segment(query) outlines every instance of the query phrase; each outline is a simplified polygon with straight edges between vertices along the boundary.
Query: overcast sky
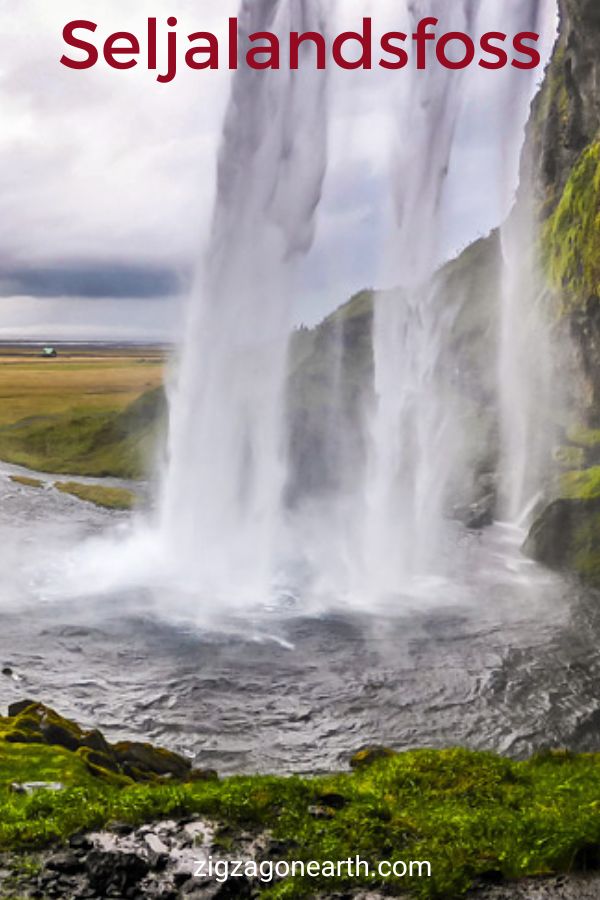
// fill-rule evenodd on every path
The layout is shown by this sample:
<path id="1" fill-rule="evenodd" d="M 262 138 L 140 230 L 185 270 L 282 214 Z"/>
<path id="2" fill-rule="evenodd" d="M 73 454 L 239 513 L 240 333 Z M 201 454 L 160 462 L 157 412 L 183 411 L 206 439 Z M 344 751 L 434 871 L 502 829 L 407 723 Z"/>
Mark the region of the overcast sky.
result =
<path id="1" fill-rule="evenodd" d="M 224 34 L 228 16 L 237 14 L 237 0 L 128 0 L 126 5 L 115 0 L 0 0 L 0 337 L 169 339 L 176 337 L 180 308 L 206 236 L 213 197 L 216 152 L 231 73 L 181 70 L 175 82 L 160 86 L 144 66 L 116 72 L 101 64 L 88 71 L 71 71 L 58 63 L 63 50 L 62 28 L 71 19 L 88 18 L 99 23 L 98 36 L 125 29 L 144 36 L 147 16 L 178 16 L 182 33 L 202 29 Z M 330 164 L 315 245 L 306 266 L 305 289 L 298 302 L 297 321 L 315 322 L 358 289 L 377 284 L 382 221 L 392 130 L 390 93 L 399 89 L 403 73 L 337 73 L 333 78 Z M 508 122 L 518 137 L 522 134 L 524 111 L 497 109 L 481 79 L 465 99 L 465 111 L 452 161 L 442 255 L 449 255 L 499 222 L 507 203 L 506 179 L 514 178 L 518 146 L 508 147 L 499 139 Z M 344 0 L 337 8 L 340 27 L 353 28 L 376 7 L 380 24 L 402 28 L 394 1 Z"/>

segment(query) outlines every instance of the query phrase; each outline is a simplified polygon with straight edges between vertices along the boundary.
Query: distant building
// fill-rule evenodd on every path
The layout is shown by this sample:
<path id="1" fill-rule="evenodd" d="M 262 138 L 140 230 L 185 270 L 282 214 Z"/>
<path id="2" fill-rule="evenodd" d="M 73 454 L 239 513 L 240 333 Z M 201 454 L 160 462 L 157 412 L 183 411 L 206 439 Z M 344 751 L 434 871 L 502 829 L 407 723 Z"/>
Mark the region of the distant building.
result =
<path id="1" fill-rule="evenodd" d="M 53 347 L 44 347 L 42 351 L 42 356 L 45 358 L 54 358 L 58 356 L 57 350 Z"/>

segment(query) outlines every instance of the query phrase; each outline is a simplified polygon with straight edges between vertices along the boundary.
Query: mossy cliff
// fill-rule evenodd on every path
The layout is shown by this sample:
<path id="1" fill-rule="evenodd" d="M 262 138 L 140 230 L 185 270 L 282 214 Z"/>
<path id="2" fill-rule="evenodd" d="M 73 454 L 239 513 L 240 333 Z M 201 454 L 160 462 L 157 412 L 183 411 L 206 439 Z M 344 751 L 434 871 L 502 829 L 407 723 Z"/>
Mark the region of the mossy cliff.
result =
<path id="1" fill-rule="evenodd" d="M 533 527 L 525 547 L 526 552 L 549 565 L 572 570 L 595 583 L 600 583 L 600 495 L 598 491 L 600 452 L 600 236 L 600 10 L 597 0 L 560 0 L 560 36 L 542 88 L 533 106 L 524 155 L 524 176 L 533 187 L 540 220 L 541 255 L 548 282 L 547 302 L 565 353 L 560 365 L 563 382 L 568 384 L 569 407 L 562 443 L 556 453 L 557 477 L 550 489 L 550 502 Z"/>

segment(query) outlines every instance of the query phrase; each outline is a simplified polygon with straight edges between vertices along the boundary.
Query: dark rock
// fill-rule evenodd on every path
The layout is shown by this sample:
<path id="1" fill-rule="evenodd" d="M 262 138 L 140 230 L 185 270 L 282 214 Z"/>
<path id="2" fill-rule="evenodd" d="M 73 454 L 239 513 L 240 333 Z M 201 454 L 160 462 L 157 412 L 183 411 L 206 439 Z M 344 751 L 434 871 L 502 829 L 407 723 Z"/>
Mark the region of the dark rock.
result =
<path id="1" fill-rule="evenodd" d="M 113 754 L 111 748 L 104 736 L 99 730 L 95 729 L 84 734 L 84 735 L 80 742 L 80 747 L 86 747 L 92 750 L 110 757 Z"/>
<path id="2" fill-rule="evenodd" d="M 13 673 L 13 669 L 8 666 L 6 666 L 2 668 L 2 675 L 6 676 L 7 677 L 12 677 Z"/>
<path id="3" fill-rule="evenodd" d="M 149 872 L 150 867 L 147 861 L 133 853 L 104 852 L 96 850 L 88 853 L 85 863 L 90 885 L 101 896 L 109 896 L 111 892 L 119 892 L 123 894 L 131 888 L 136 886 Z"/>
<path id="4" fill-rule="evenodd" d="M 68 842 L 71 849 L 81 851 L 89 851 L 93 846 L 86 833 L 82 832 L 71 835 Z"/>
<path id="5" fill-rule="evenodd" d="M 98 775 L 106 774 L 106 772 L 119 773 L 120 767 L 109 747 L 108 753 L 105 753 L 93 750 L 86 746 L 81 746 L 76 751 L 85 761 L 88 768 L 93 774 Z"/>
<path id="6" fill-rule="evenodd" d="M 23 730 L 15 729 L 12 731 L 7 733 L 4 738 L 7 742 L 14 743 L 43 743 L 43 737 L 39 734 Z"/>
<path id="7" fill-rule="evenodd" d="M 328 792 L 318 796 L 319 803 L 332 809 L 339 810 L 345 807 L 348 802 L 347 798 L 336 792 Z"/>
<path id="8" fill-rule="evenodd" d="M 84 865 L 80 857 L 71 851 L 66 851 L 50 857 L 46 862 L 46 868 L 52 871 L 68 875 L 76 874 L 84 870 Z"/>
<path id="9" fill-rule="evenodd" d="M 129 823 L 123 822 L 114 822 L 109 825 L 109 830 L 115 834 L 119 836 L 127 836 L 131 834 L 134 830 L 134 826 Z"/>
<path id="10" fill-rule="evenodd" d="M 600 498 L 586 499 L 571 499 L 561 498 L 550 503 L 542 512 L 532 527 L 523 548 L 523 553 L 553 569 L 569 569 L 593 583 L 600 583 Z"/>
<path id="11" fill-rule="evenodd" d="M 36 701 L 29 699 L 24 699 L 26 700 L 16 701 L 8 706 L 8 717 L 14 717 L 19 716 L 23 712 L 31 707 L 38 707 L 39 705 Z"/>
<path id="12" fill-rule="evenodd" d="M 77 750 L 81 742 L 81 733 L 79 728 L 75 724 L 63 719 L 51 711 L 45 711 L 42 717 L 40 725 L 42 734 L 46 742 L 51 745 L 61 746 L 68 750 L 73 751 Z"/>
<path id="13" fill-rule="evenodd" d="M 154 776 L 171 776 L 183 780 L 188 779 L 191 769 L 191 762 L 187 759 L 172 751 L 154 747 L 150 744 L 126 741 L 115 744 L 113 750 L 116 758 L 125 773 L 136 780 L 143 780 L 150 779 Z"/>
<path id="14" fill-rule="evenodd" d="M 394 751 L 384 746 L 376 745 L 368 745 L 358 750 L 350 759 L 350 766 L 355 769 L 370 765 L 376 762 L 392 757 L 396 755 Z"/>
<path id="15" fill-rule="evenodd" d="M 494 521 L 494 515 L 496 503 L 496 496 L 493 494 L 489 494 L 470 506 L 467 511 L 465 520 L 465 524 L 468 529 L 477 531 L 492 525 Z"/>
<path id="16" fill-rule="evenodd" d="M 188 780 L 193 782 L 208 781 L 215 781 L 219 779 L 218 772 L 213 769 L 205 769 L 193 768 L 189 773 Z"/>

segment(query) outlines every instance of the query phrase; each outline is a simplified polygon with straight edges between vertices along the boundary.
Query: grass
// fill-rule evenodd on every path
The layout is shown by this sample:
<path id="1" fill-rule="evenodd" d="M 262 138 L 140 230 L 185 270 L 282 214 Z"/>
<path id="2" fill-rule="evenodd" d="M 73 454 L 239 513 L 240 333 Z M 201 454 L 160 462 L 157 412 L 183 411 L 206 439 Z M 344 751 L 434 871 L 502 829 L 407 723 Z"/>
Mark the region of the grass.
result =
<path id="1" fill-rule="evenodd" d="M 88 502 L 100 507 L 116 510 L 130 510 L 135 506 L 137 498 L 135 493 L 127 489 L 85 484 L 70 481 L 68 482 L 55 482 L 55 488 L 62 492 L 74 496 L 83 501 Z"/>
<path id="2" fill-rule="evenodd" d="M 97 828 L 116 820 L 137 824 L 165 817 L 202 815 L 224 825 L 223 840 L 231 840 L 237 830 L 269 831 L 282 847 L 281 857 L 307 861 L 343 860 L 358 855 L 375 865 L 380 860 L 430 860 L 433 876 L 390 886 L 411 888 L 413 895 L 425 898 L 461 896 L 477 877 L 494 871 L 508 879 L 577 869 L 600 842 L 600 756 L 548 752 L 522 762 L 462 749 L 419 750 L 383 757 L 350 772 L 310 778 L 257 775 L 206 782 L 117 786 L 90 775 L 80 754 L 44 745 L 8 744 L 0 739 L 0 849 L 26 852 L 63 839 L 81 829 Z M 330 882 L 290 880 L 263 890 L 263 896 L 274 898 L 311 897 Z M 22 780 L 61 781 L 67 789 L 24 796 L 9 792 L 9 783 Z M 362 880 L 336 883 L 336 889 L 382 886 L 379 878 L 362 876 Z M 314 806 L 326 809 L 327 818 L 315 818 Z"/>
<path id="3" fill-rule="evenodd" d="M 0 458 L 32 469 L 65 474 L 142 478 L 147 472 L 155 455 L 158 435 L 166 414 L 162 385 L 164 366 L 162 358 L 141 356 L 92 357 L 88 356 L 42 360 L 16 356 L 0 357 Z"/>
<path id="4" fill-rule="evenodd" d="M 22 486 L 39 489 L 44 487 L 44 482 L 38 479 L 26 476 L 13 475 L 9 477 L 11 481 Z"/>
<path id="5" fill-rule="evenodd" d="M 77 412 L 102 413 L 122 411 L 141 394 L 162 384 L 164 365 L 161 358 L 133 357 L 97 357 L 45 359 L 12 357 L 0 357 L 0 426 L 9 425 L 33 417 L 71 415 Z"/>

